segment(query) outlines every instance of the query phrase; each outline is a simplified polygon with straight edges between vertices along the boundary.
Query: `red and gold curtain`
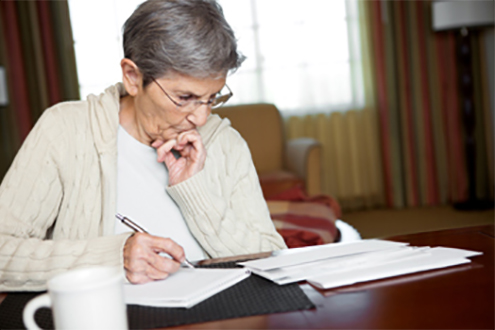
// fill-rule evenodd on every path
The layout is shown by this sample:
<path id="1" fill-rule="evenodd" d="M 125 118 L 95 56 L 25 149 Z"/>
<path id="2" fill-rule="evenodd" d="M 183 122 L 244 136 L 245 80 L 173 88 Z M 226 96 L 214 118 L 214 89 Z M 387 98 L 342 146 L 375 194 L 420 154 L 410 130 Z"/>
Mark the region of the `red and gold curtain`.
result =
<path id="1" fill-rule="evenodd" d="M 463 201 L 468 198 L 468 178 L 466 164 L 463 123 L 461 114 L 456 59 L 455 37 L 457 32 L 434 32 L 431 28 L 431 1 L 363 1 L 363 7 L 368 23 L 366 33 L 370 46 L 373 71 L 372 86 L 374 91 L 379 120 L 381 153 L 383 168 L 386 205 L 393 207 L 432 205 Z M 472 33 L 473 65 L 473 82 L 476 123 L 476 192 L 478 198 L 493 198 L 493 129 L 489 98 L 488 77 L 482 31 Z"/>
<path id="2" fill-rule="evenodd" d="M 0 106 L 0 180 L 5 174 L 22 142 L 43 111 L 48 107 L 61 101 L 79 98 L 79 90 L 68 7 L 67 1 L 0 1 L 0 66 L 5 67 L 9 101 L 7 105 Z"/>

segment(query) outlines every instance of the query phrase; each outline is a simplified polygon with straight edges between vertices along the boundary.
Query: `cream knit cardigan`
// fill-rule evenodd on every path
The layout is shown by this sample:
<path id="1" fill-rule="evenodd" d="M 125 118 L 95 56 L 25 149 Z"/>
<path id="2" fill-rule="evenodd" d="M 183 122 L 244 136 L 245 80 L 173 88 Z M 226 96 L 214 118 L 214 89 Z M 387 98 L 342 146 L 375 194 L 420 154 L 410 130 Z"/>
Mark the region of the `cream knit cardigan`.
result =
<path id="1" fill-rule="evenodd" d="M 55 274 L 73 268 L 95 265 L 123 266 L 123 245 L 130 234 L 114 235 L 116 205 L 117 141 L 119 99 L 125 92 L 122 84 L 116 84 L 98 96 L 90 95 L 86 101 L 65 102 L 46 110 L 28 136 L 0 186 L 0 291 L 22 291 L 45 290 L 46 280 Z M 167 189 L 181 210 L 189 228 L 204 250 L 212 257 L 236 255 L 281 249 L 286 247 L 282 238 L 275 230 L 259 185 L 258 178 L 247 145 L 238 132 L 231 128 L 228 120 L 223 120 L 212 114 L 205 125 L 199 129 L 207 151 L 207 158 L 203 170 L 190 179 Z"/>

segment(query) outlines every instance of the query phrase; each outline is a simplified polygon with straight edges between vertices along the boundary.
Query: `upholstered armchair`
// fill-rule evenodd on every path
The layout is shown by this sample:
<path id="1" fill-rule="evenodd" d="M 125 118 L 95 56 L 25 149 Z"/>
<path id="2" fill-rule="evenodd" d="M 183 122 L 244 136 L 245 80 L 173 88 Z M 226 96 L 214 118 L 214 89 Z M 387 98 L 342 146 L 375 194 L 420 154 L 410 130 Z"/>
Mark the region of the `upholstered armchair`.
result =
<path id="1" fill-rule="evenodd" d="M 271 104 L 250 104 L 236 106 L 224 107 L 214 110 L 213 112 L 230 120 L 231 124 L 245 139 L 251 151 L 253 160 L 259 176 L 264 195 L 268 198 L 277 194 L 298 184 L 302 185 L 309 196 L 320 194 L 321 190 L 321 146 L 315 139 L 303 138 L 287 141 L 285 137 L 283 121 L 277 108 Z"/>

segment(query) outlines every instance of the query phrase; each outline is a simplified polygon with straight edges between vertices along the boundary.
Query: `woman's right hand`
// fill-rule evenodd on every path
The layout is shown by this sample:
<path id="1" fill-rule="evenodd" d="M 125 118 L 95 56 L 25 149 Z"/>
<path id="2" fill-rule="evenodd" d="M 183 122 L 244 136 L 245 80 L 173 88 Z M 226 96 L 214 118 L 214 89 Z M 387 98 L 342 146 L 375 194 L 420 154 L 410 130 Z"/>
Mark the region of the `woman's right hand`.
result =
<path id="1" fill-rule="evenodd" d="M 126 271 L 126 276 L 129 281 L 134 284 L 140 284 L 162 279 L 166 278 L 170 274 L 176 272 L 179 268 L 181 262 L 185 260 L 185 254 L 183 248 L 172 240 L 168 238 L 154 236 L 144 233 L 136 233 L 128 238 L 124 246 L 124 267 Z M 161 251 L 171 256 L 173 259 L 158 255 Z"/>

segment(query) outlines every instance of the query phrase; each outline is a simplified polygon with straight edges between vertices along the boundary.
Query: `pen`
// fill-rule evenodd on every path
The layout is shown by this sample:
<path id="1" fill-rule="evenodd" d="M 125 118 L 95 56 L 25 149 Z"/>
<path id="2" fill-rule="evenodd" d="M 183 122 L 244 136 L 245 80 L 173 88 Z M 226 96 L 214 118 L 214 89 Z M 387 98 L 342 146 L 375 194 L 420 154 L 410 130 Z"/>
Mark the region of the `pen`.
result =
<path id="1" fill-rule="evenodd" d="M 127 217 L 117 212 L 116 216 L 122 223 L 130 228 L 136 232 L 144 233 L 148 233 L 147 231 Z M 194 266 L 186 259 L 185 259 L 182 264 L 189 268 L 194 268 Z"/>

